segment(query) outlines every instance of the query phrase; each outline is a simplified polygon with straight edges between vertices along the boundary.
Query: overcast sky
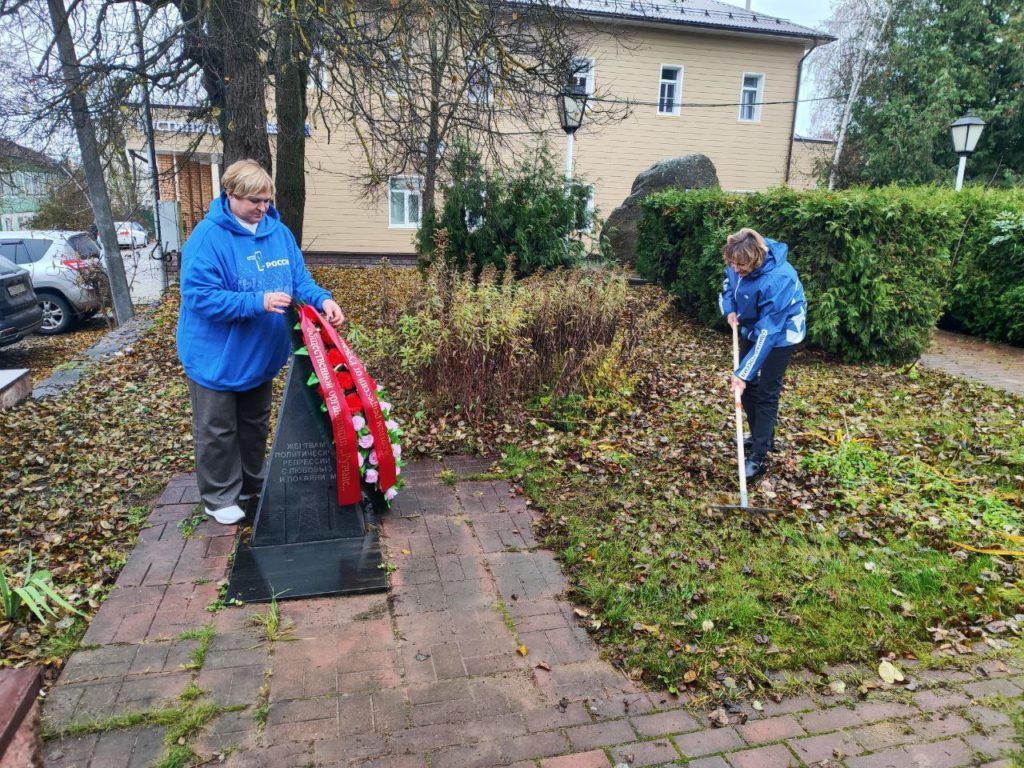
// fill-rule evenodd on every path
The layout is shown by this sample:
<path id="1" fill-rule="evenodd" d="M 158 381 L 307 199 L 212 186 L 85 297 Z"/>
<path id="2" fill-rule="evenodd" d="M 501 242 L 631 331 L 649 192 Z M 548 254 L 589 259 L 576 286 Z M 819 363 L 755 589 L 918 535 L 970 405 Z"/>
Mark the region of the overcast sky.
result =
<path id="1" fill-rule="evenodd" d="M 824 22 L 831 16 L 830 0 L 752 0 L 751 10 L 786 19 L 796 23 L 820 30 L 824 29 Z M 811 104 L 799 104 L 796 126 L 796 134 L 808 135 L 810 131 L 810 120 Z M 801 87 L 801 98 L 809 98 L 815 95 L 815 84 L 809 76 L 805 61 L 804 76 Z M 724 0 L 732 4 L 744 7 L 744 0 Z"/>

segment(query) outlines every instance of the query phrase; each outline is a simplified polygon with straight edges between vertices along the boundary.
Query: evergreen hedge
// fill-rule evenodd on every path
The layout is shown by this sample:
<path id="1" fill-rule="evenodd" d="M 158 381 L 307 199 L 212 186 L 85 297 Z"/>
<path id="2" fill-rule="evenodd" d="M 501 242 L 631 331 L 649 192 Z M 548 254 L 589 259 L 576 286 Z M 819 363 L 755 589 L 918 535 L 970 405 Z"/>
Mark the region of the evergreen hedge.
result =
<path id="1" fill-rule="evenodd" d="M 784 188 L 748 195 L 729 194 L 718 190 L 667 190 L 646 198 L 638 235 L 637 267 L 642 276 L 663 283 L 677 298 L 682 307 L 710 325 L 722 323 L 716 303 L 724 275 L 720 249 L 729 233 L 747 225 L 790 246 L 790 261 L 800 274 L 808 297 L 808 341 L 847 361 L 897 363 L 915 360 L 927 344 L 928 333 L 946 312 L 948 322 L 976 335 L 1020 344 L 1024 323 L 1020 318 L 1024 287 L 1019 237 L 1024 231 L 1024 199 L 1019 193 L 976 190 L 959 194 L 936 187 L 889 188 L 799 192 Z"/>
<path id="2" fill-rule="evenodd" d="M 582 182 L 567 184 L 561 170 L 556 167 L 547 148 L 543 147 L 504 174 L 486 169 L 477 153 L 464 145 L 459 145 L 450 167 L 451 183 L 445 187 L 442 205 L 426 215 L 416 238 L 422 267 L 427 267 L 440 255 L 459 273 L 472 267 L 477 277 L 486 266 L 493 266 L 501 273 L 511 266 L 517 277 L 525 277 L 540 269 L 553 269 L 576 265 L 587 256 L 589 246 L 582 235 L 591 227 L 591 214 L 588 210 L 588 187 Z"/>

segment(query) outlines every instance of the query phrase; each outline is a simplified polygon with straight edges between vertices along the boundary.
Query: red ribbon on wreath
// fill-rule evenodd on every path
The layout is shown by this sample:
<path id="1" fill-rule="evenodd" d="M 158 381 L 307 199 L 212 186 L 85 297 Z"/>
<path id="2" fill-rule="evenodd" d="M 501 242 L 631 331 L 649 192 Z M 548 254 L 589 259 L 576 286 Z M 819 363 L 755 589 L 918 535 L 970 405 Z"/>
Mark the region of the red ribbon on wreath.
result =
<path id="1" fill-rule="evenodd" d="M 385 492 L 397 482 L 396 465 L 387 427 L 377 396 L 375 384 L 359 358 L 346 342 L 328 322 L 321 322 L 321 326 L 326 334 L 328 342 L 339 351 L 352 378 L 361 403 L 368 428 L 373 438 L 375 451 L 377 456 L 378 481 L 381 492 Z"/>
<path id="2" fill-rule="evenodd" d="M 299 319 L 301 332 L 315 373 L 319 382 L 319 387 L 331 422 L 336 450 L 337 484 L 338 504 L 343 505 L 358 504 L 361 499 L 361 492 L 356 433 L 352 421 L 352 414 L 345 399 L 344 391 L 338 382 L 334 371 L 327 358 L 327 350 L 318 328 L 329 327 L 312 307 L 305 305 L 299 307 Z"/>

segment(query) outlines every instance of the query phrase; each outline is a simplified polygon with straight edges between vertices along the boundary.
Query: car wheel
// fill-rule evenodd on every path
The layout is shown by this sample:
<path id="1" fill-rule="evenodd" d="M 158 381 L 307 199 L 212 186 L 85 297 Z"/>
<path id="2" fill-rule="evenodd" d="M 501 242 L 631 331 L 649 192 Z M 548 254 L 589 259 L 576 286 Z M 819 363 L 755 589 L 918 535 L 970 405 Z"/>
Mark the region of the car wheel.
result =
<path id="1" fill-rule="evenodd" d="M 74 320 L 74 315 L 70 305 L 62 296 L 46 293 L 39 294 L 40 304 L 43 310 L 43 323 L 36 332 L 41 335 L 54 335 L 67 331 L 72 327 Z"/>

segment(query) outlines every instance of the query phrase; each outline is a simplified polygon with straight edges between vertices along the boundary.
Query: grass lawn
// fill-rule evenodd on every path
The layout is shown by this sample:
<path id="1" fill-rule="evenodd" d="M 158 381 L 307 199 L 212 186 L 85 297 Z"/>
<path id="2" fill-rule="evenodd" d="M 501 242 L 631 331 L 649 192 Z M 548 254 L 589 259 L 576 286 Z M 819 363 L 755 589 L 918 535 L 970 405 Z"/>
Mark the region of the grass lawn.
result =
<path id="1" fill-rule="evenodd" d="M 998 535 L 1024 528 L 1024 400 L 928 371 L 837 366 L 808 351 L 797 355 L 783 397 L 782 416 L 768 476 L 751 489 L 751 504 L 780 510 L 769 517 L 711 513 L 708 504 L 737 503 L 730 398 L 726 388 L 730 350 L 728 337 L 669 315 L 645 334 L 635 367 L 613 378 L 615 390 L 559 399 L 542 396 L 475 424 L 456 412 L 437 413 L 408 380 L 387 381 L 406 432 L 405 457 L 471 449 L 502 453 L 501 471 L 548 513 L 547 540 L 564 561 L 579 609 L 609 656 L 631 676 L 677 689 L 687 686 L 713 693 L 760 685 L 776 670 L 818 669 L 832 662 L 873 661 L 888 653 L 953 664 L 969 643 L 985 638 L 997 644 L 1018 637 L 1024 609 L 1024 559 L 972 553 L 954 544 L 1021 546 Z M 177 305 L 172 297 L 157 311 L 155 328 L 136 344 L 133 354 L 96 367 L 74 394 L 0 413 L 0 473 L 6 481 L 0 493 L 0 561 L 12 572 L 23 567 L 28 551 L 83 610 L 95 609 L 114 581 L 146 516 L 146 505 L 172 475 L 192 469 L 188 393 L 173 349 Z M 417 272 L 322 269 L 315 271 L 352 319 L 369 328 L 402 307 L 417 284 Z M 62 625 L 0 623 L 0 656 L 8 663 L 48 661 L 54 668 L 74 649 L 84 623 L 67 620 Z M 648 287 L 631 294 L 638 306 L 657 302 L 663 294 Z"/>
<path id="2" fill-rule="evenodd" d="M 769 474 L 751 488 L 751 506 L 776 508 L 774 515 L 714 512 L 709 504 L 737 504 L 731 401 L 726 389 L 730 349 L 728 337 L 675 318 L 663 324 L 647 338 L 646 361 L 625 393 L 560 406 L 537 423 L 537 440 L 506 450 L 503 467 L 550 516 L 549 543 L 558 549 L 595 636 L 628 674 L 679 689 L 686 684 L 713 691 L 760 684 L 772 670 L 823 669 L 828 663 L 875 661 L 886 653 L 948 664 L 975 639 L 1016 637 L 1024 620 L 1024 569 L 1019 558 L 999 558 L 965 551 L 956 542 L 1020 549 L 998 531 L 1020 533 L 1024 519 L 1024 400 L 950 377 L 913 368 L 900 370 L 837 365 L 809 352 L 800 353 L 789 373 Z"/>

